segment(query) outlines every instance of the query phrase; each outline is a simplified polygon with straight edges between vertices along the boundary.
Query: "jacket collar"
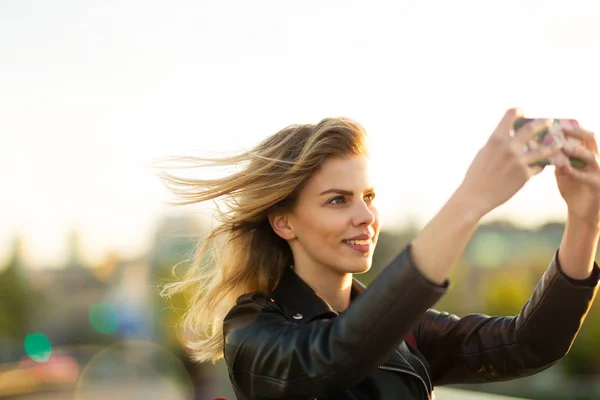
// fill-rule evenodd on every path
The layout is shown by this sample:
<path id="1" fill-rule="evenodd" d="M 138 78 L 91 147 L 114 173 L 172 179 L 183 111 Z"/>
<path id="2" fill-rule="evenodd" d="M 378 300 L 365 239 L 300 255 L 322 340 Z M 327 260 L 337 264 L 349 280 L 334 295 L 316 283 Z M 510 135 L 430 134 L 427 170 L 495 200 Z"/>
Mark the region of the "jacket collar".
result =
<path id="1" fill-rule="evenodd" d="M 279 283 L 271 295 L 273 301 L 281 307 L 287 319 L 294 322 L 301 323 L 306 323 L 320 316 L 324 316 L 328 314 L 332 317 L 340 314 L 335 310 L 290 268 L 287 267 Z M 353 278 L 351 290 L 351 302 L 367 288 L 355 278 Z"/>

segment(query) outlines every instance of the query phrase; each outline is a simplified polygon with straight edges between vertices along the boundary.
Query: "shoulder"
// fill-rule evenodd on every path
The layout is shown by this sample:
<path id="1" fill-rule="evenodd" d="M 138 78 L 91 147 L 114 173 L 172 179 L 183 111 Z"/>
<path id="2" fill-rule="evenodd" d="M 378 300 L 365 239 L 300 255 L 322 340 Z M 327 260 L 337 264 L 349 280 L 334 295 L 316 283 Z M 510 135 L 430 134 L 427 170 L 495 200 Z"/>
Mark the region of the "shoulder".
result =
<path id="1" fill-rule="evenodd" d="M 229 311 L 225 317 L 223 323 L 223 332 L 225 336 L 236 331 L 242 330 L 264 319 L 271 320 L 279 315 L 283 320 L 284 314 L 280 307 L 274 303 L 273 299 L 264 293 L 260 292 L 251 292 L 238 297 L 234 306 Z"/>
<path id="2" fill-rule="evenodd" d="M 287 325 L 287 321 L 280 307 L 275 304 L 271 297 L 261 292 L 251 292 L 238 297 L 235 304 L 228 312 L 223 321 L 224 352 L 226 359 L 236 353 L 242 345 L 247 346 L 256 341 L 262 341 L 265 331 L 274 331 Z"/>
<path id="3" fill-rule="evenodd" d="M 253 292 L 247 293 L 238 297 L 234 305 L 229 312 L 227 316 L 230 316 L 230 314 L 234 314 L 238 311 L 243 310 L 257 310 L 275 312 L 281 312 L 281 308 L 276 304 L 273 298 L 262 292 L 257 291 Z"/>

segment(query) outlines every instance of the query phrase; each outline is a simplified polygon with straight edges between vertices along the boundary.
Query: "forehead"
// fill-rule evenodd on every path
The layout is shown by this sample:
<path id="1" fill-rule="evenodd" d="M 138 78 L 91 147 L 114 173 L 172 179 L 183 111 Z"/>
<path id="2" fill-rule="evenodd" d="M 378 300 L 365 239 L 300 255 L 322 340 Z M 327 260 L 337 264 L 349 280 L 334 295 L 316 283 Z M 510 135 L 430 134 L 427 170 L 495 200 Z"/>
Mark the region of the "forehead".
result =
<path id="1" fill-rule="evenodd" d="M 332 158 L 326 161 L 323 165 L 311 178 L 307 184 L 306 189 L 307 191 L 320 193 L 321 191 L 332 188 L 348 190 L 361 190 L 372 187 L 373 183 L 370 175 L 369 160 L 367 156 L 355 156 L 344 158 Z"/>

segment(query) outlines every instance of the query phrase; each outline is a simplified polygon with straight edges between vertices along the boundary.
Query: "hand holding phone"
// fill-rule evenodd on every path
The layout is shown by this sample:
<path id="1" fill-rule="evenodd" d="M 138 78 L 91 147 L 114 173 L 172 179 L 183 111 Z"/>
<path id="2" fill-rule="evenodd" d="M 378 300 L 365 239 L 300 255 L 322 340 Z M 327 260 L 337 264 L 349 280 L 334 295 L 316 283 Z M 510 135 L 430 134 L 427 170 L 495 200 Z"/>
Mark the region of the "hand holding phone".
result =
<path id="1" fill-rule="evenodd" d="M 544 146 L 565 145 L 569 140 L 564 136 L 563 127 L 571 125 L 576 125 L 577 121 L 566 119 L 554 119 L 554 123 L 550 128 L 542 130 L 534 138 L 526 147 L 526 151 L 532 150 L 540 146 Z M 564 165 L 569 162 L 574 168 L 581 168 L 585 166 L 585 162 L 579 159 L 572 157 L 568 157 L 562 153 L 558 153 L 548 159 L 536 164 L 540 166 L 553 165 L 559 166 Z M 534 121 L 537 119 L 529 118 L 518 118 L 514 124 L 513 130 L 516 131 L 526 124 Z"/>

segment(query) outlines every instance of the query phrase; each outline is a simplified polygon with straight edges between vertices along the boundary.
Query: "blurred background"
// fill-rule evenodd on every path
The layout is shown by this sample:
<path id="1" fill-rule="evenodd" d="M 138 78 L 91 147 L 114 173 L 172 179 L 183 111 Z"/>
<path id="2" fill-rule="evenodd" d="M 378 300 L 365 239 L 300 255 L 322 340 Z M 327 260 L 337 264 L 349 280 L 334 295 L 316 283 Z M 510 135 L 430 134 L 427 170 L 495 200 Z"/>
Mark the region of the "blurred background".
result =
<path id="1" fill-rule="evenodd" d="M 38 1 L 2 0 L 0 4 L 0 177 L 3 187 L 0 197 L 0 398 L 30 399 L 163 398 L 191 400 L 233 396 L 223 364 L 192 364 L 183 343 L 185 336 L 176 326 L 184 304 L 179 298 L 169 306 L 158 296 L 157 286 L 170 278 L 174 265 L 184 270 L 201 234 L 212 226 L 210 205 L 167 206 L 168 195 L 147 164 L 162 156 L 222 154 L 243 150 L 289 124 L 317 122 L 328 116 L 348 116 L 362 123 L 369 133 L 378 184 L 378 205 L 384 225 L 371 272 L 357 277 L 367 285 L 399 250 L 419 232 L 460 182 L 470 162 L 508 107 L 521 106 L 526 116 L 575 118 L 591 131 L 600 128 L 600 3 L 593 0 L 549 1 L 327 1 L 187 1 L 162 2 L 134 0 L 97 2 L 76 0 Z M 508 316 L 519 312 L 560 243 L 566 211 L 549 167 L 512 199 L 485 218 L 452 276 L 453 288 L 436 307 L 460 315 L 475 312 Z M 505 383 L 454 388 L 534 399 L 600 399 L 600 311 L 594 305 L 569 355 L 557 365 L 533 377 Z M 439 390 L 438 399 L 468 398 L 466 392 Z"/>

